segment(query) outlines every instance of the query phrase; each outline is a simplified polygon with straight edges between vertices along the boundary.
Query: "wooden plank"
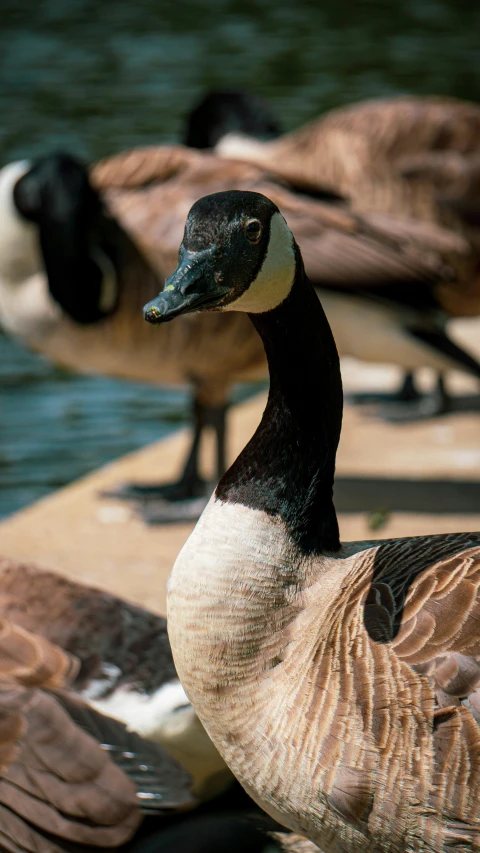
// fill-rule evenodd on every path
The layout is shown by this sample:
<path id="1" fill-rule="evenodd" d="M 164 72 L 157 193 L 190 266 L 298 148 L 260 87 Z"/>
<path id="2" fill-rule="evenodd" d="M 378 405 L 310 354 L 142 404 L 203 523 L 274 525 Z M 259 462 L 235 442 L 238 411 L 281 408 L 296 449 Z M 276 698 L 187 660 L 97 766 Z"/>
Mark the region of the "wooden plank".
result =
<path id="1" fill-rule="evenodd" d="M 166 579 L 175 558 L 193 525 L 146 526 L 125 503 L 101 497 L 100 493 L 123 481 L 164 481 L 177 473 L 188 443 L 187 430 L 115 461 L 0 523 L 0 553 L 5 556 L 32 561 L 76 579 L 102 586 L 160 612 L 165 612 Z M 476 503 L 476 483 L 480 484 L 480 450 L 478 416 L 465 414 L 409 425 L 391 425 L 382 423 L 371 414 L 346 406 L 337 470 L 339 507 L 350 500 L 349 511 L 339 513 L 342 536 L 345 540 L 480 529 L 480 504 Z M 260 418 L 266 396 L 261 395 L 235 409 L 230 416 L 230 459 L 234 458 L 253 432 Z M 406 481 L 413 507 L 412 512 L 394 512 L 399 492 L 398 481 Z M 364 385 L 368 378 L 363 368 L 347 365 L 344 373 L 349 387 Z M 416 508 L 422 486 L 415 483 L 425 478 L 436 479 L 422 494 L 423 512 Z M 373 506 L 366 512 L 372 492 L 379 485 L 383 505 Z M 436 512 L 440 483 L 447 498 L 447 511 Z M 474 486 L 469 507 L 468 487 L 461 484 L 465 480 L 472 481 Z M 461 496 L 462 512 L 456 511 L 456 494 Z M 367 492 L 362 484 L 362 477 L 369 477 Z M 385 481 L 393 478 L 392 488 L 385 490 Z M 384 521 L 380 529 L 372 530 L 370 525 Z M 449 481 L 457 482 L 452 487 L 450 502 Z M 204 455 L 211 451 L 207 444 Z"/>

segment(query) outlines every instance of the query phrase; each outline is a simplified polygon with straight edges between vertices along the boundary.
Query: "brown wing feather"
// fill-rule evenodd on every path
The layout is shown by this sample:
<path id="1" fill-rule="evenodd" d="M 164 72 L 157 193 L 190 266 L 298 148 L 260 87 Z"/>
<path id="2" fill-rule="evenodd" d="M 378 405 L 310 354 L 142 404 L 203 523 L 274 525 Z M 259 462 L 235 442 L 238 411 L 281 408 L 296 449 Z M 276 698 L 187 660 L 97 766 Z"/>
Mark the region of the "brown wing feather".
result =
<path id="1" fill-rule="evenodd" d="M 332 111 L 302 128 L 269 143 L 254 144 L 230 155 L 259 165 L 295 186 L 314 191 L 325 190 L 336 193 L 347 200 L 352 210 L 365 215 L 388 214 L 401 219 L 408 218 L 441 225 L 465 239 L 464 249 L 454 249 L 448 261 L 453 271 L 454 286 L 439 289 L 438 299 L 446 311 L 455 316 L 474 315 L 480 312 L 480 278 L 478 274 L 480 211 L 478 199 L 480 140 L 480 108 L 477 104 L 447 98 L 403 97 L 365 101 Z"/>
<path id="2" fill-rule="evenodd" d="M 313 200 L 294 194 L 285 187 L 272 181 L 265 171 L 251 165 L 223 160 L 210 154 L 196 153 L 175 172 L 166 170 L 163 178 L 157 174 L 155 181 L 137 180 L 133 191 L 124 181 L 122 160 L 117 157 L 103 162 L 102 169 L 109 168 L 114 174 L 118 162 L 120 176 L 105 186 L 107 203 L 115 215 L 158 270 L 167 275 L 175 268 L 186 217 L 192 205 L 204 195 L 228 189 L 252 190 L 265 194 L 279 206 L 300 245 L 309 277 L 315 284 L 339 284 L 356 288 L 367 285 L 382 285 L 394 281 L 430 282 L 451 278 L 450 264 L 454 258 L 468 256 L 468 246 L 461 237 L 430 223 L 420 223 L 381 215 L 360 217 L 345 207 Z M 142 164 L 151 151 L 152 170 L 163 152 L 168 163 L 173 149 L 149 149 L 125 154 L 125 165 L 132 164 L 132 172 L 137 158 Z"/>
<path id="3" fill-rule="evenodd" d="M 0 840 L 6 849 L 45 853 L 60 849 L 49 836 L 90 846 L 119 846 L 131 837 L 141 821 L 141 806 L 161 813 L 193 805 L 189 776 L 159 745 L 146 743 L 140 736 L 126 731 L 123 725 L 96 712 L 67 691 L 68 681 L 79 671 L 76 660 L 44 638 L 11 624 L 4 617 L 1 622 L 0 640 Z M 46 690 L 64 688 L 53 693 Z"/>
<path id="4" fill-rule="evenodd" d="M 40 689 L 66 685 L 78 669 L 77 661 L 44 638 L 33 635 L 3 619 L 0 636 L 0 752 L 2 764 L 2 777 L 0 781 L 1 832 L 22 848 L 20 839 L 24 836 L 25 849 L 37 849 L 28 839 L 37 838 L 33 826 L 69 839 L 89 844 L 118 844 L 130 837 L 141 820 L 135 786 L 92 737 L 78 727 L 52 696 Z M 19 831 L 18 820 L 12 813 L 33 825 Z"/>
<path id="5" fill-rule="evenodd" d="M 25 729 L 18 748 L 18 756 L 4 772 L 0 785 L 0 803 L 37 828 L 63 838 L 82 843 L 103 846 L 116 846 L 131 837 L 141 820 L 135 786 L 92 737 L 75 725 L 68 714 L 62 709 L 53 697 L 37 689 L 31 693 L 22 688 L 18 688 L 24 698 L 23 718 Z"/>
<path id="6" fill-rule="evenodd" d="M 375 850 L 379 839 L 388 839 L 388 849 L 394 853 L 407 849 L 445 851 L 458 843 L 463 851 L 479 849 L 480 825 L 480 534 L 466 533 L 344 545 L 340 557 L 322 557 L 307 580 L 297 647 L 290 626 L 284 635 L 286 648 L 279 677 L 283 689 L 289 690 L 293 678 L 296 686 L 295 699 L 289 707 L 284 740 L 290 744 L 302 737 L 302 749 L 315 791 L 324 790 L 332 821 L 337 821 L 335 838 L 343 838 L 345 849 Z M 326 835 L 325 848 L 335 849 L 334 838 Z"/>
<path id="7" fill-rule="evenodd" d="M 35 643 L 39 640 L 38 634 L 53 643 L 54 655 L 69 653 L 81 661 L 81 669 L 74 684 L 83 690 L 91 678 L 100 678 L 103 662 L 118 667 L 119 675 L 115 687 L 133 680 L 141 683 L 147 692 L 176 677 L 176 673 L 167 634 L 166 619 L 100 589 L 76 583 L 58 574 L 40 569 L 36 566 L 0 558 L 0 614 L 26 630 L 35 633 Z M 61 686 L 61 682 L 48 685 L 54 687 Z M 2 649 L 0 632 L 0 667 Z M 35 644 L 31 654 L 37 654 Z"/>
<path id="8" fill-rule="evenodd" d="M 295 184 L 316 188 L 322 187 L 359 201 L 365 207 L 366 201 L 361 201 L 359 191 L 366 188 L 367 181 L 394 178 L 398 163 L 399 171 L 409 156 L 432 151 L 467 155 L 478 151 L 480 134 L 480 107 L 472 103 L 448 98 L 406 97 L 370 100 L 333 110 L 302 128 L 252 151 L 252 158 Z M 391 204 L 400 204 L 400 199 L 392 192 Z M 384 196 L 383 204 L 389 200 Z"/>
<path id="9" fill-rule="evenodd" d="M 47 688 L 61 687 L 70 682 L 77 674 L 79 670 L 79 662 L 70 655 L 44 638 L 33 634 L 10 622 L 3 617 L 0 621 L 0 681 L 13 680 L 20 685 L 40 686 Z"/>
<path id="10" fill-rule="evenodd" d="M 461 837 L 469 849 L 479 832 L 480 766 L 479 690 L 480 686 L 480 545 L 478 534 L 428 537 L 382 543 L 369 555 L 373 562 L 373 575 L 363 594 L 363 618 L 375 664 L 371 686 L 377 711 L 373 716 L 371 730 L 379 747 L 384 751 L 392 738 L 392 725 L 403 734 L 390 759 L 405 782 L 409 777 L 406 758 L 417 754 L 420 760 L 417 784 L 426 788 L 418 800 L 433 810 L 430 818 L 425 817 L 424 833 L 427 838 L 437 837 L 438 849 Z M 388 733 L 381 735 L 382 721 L 390 727 Z M 408 734 L 405 712 L 408 712 L 408 727 L 414 726 Z M 395 683 L 397 691 L 396 698 L 391 691 Z M 394 713 L 392 701 L 398 703 Z"/>
<path id="11" fill-rule="evenodd" d="M 137 148 L 103 159 L 94 165 L 90 171 L 90 177 L 93 184 L 97 189 L 105 190 L 113 188 L 133 189 L 143 187 L 152 183 L 166 181 L 177 175 L 192 162 L 196 161 L 198 154 L 194 151 L 181 146 L 152 146 Z"/>

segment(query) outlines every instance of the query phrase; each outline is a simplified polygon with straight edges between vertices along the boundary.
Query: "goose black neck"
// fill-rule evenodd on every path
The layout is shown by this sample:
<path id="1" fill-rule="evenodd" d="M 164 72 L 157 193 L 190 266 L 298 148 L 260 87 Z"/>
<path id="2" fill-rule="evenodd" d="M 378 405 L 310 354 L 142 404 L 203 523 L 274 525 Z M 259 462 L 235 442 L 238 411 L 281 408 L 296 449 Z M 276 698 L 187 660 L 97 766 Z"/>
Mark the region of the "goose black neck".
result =
<path id="1" fill-rule="evenodd" d="M 305 274 L 301 257 L 297 249 L 296 275 L 292 289 L 286 300 L 270 312 L 249 315 L 263 341 L 270 371 L 270 390 L 267 405 L 261 422 L 254 436 L 218 485 L 216 495 L 223 500 L 246 505 L 283 520 L 296 544 L 305 555 L 337 550 L 340 546 L 338 524 L 332 498 L 337 445 L 340 437 L 343 403 L 342 388 L 338 355 L 328 322 L 316 295 Z"/>

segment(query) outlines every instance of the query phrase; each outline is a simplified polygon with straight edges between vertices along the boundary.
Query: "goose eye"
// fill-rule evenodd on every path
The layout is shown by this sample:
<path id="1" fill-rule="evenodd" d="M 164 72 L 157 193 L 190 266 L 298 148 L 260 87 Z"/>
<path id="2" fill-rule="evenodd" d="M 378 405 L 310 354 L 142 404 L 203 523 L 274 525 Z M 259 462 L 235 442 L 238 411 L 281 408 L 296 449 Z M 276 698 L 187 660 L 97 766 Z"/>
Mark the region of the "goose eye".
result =
<path id="1" fill-rule="evenodd" d="M 253 219 L 247 222 L 244 227 L 245 235 L 248 241 L 253 244 L 257 244 L 262 236 L 262 226 L 259 220 Z"/>

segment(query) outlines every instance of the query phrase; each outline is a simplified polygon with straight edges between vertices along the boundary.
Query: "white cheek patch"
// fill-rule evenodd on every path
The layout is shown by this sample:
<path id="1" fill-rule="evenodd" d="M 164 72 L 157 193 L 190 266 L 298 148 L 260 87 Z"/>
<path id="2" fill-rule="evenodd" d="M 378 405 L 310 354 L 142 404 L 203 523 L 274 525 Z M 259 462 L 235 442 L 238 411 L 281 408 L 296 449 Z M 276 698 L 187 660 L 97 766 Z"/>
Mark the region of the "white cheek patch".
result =
<path id="1" fill-rule="evenodd" d="M 13 283 L 3 279 L 0 274 L 0 325 L 9 333 L 20 337 L 32 344 L 41 342 L 43 338 L 51 333 L 56 325 L 61 321 L 63 315 L 60 307 L 51 296 L 46 275 L 42 272 L 38 272 L 22 281 Z"/>
<path id="2" fill-rule="evenodd" d="M 241 311 L 253 313 L 262 313 L 272 310 L 285 300 L 291 290 L 294 281 L 296 261 L 292 234 L 280 212 L 272 216 L 270 227 L 270 235 L 267 252 L 262 266 L 257 276 L 246 291 L 237 299 L 224 307 L 223 311 Z"/>
<path id="3" fill-rule="evenodd" d="M 0 325 L 8 332 L 34 342 L 47 334 L 60 318 L 62 312 L 50 294 L 40 251 L 37 226 L 23 218 L 18 212 L 14 204 L 13 193 L 16 182 L 31 168 L 28 161 L 12 163 L 0 170 Z"/>

